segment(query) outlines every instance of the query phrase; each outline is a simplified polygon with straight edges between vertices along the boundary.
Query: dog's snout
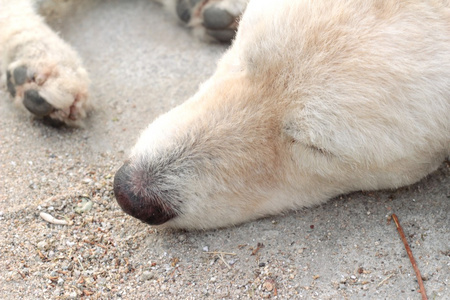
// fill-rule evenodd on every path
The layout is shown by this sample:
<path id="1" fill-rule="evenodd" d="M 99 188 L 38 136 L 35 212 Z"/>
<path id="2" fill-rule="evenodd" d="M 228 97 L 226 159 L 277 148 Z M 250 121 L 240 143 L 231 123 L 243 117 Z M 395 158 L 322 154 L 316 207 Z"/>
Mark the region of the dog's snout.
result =
<path id="1" fill-rule="evenodd" d="M 142 221 L 151 225 L 159 225 L 164 223 L 175 217 L 176 215 L 173 209 L 171 209 L 169 205 L 166 205 L 160 197 L 154 194 L 149 195 L 148 193 L 137 193 L 133 192 L 133 171 L 129 164 L 125 163 L 117 172 L 114 179 L 114 192 L 117 202 L 124 212 Z"/>

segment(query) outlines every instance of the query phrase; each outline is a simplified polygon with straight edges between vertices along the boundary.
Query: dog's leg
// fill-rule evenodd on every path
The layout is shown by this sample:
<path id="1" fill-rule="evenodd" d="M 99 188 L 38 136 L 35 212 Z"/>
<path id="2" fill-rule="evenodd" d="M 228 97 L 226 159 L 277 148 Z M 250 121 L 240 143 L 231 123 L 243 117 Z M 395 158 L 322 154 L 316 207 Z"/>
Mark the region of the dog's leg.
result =
<path id="1" fill-rule="evenodd" d="M 76 52 L 45 24 L 42 18 L 35 12 L 32 1 L 24 0 L 13 1 L 5 0 L 0 0 L 0 66 L 1 82 L 6 85 L 8 92 L 17 104 L 24 107 L 36 116 L 51 120 L 53 124 L 65 123 L 71 125 L 78 125 L 91 107 L 87 100 L 89 80 L 87 73 L 83 67 L 81 61 Z"/>
<path id="2" fill-rule="evenodd" d="M 246 7 L 248 0 L 155 0 L 161 3 L 172 12 L 184 23 L 189 27 L 193 29 L 194 35 L 204 40 L 224 42 L 229 42 L 234 38 L 239 19 Z"/>

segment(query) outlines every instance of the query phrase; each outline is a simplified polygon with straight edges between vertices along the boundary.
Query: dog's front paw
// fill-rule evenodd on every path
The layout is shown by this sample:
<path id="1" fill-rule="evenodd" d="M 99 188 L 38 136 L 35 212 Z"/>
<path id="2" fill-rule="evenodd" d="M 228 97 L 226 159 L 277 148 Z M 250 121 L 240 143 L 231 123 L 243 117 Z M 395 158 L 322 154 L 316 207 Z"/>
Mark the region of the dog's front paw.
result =
<path id="1" fill-rule="evenodd" d="M 234 38 L 238 24 L 238 20 L 245 9 L 247 1 L 243 0 L 224 0 L 218 1 L 206 0 L 176 0 L 176 13 L 181 20 L 194 30 L 194 33 L 204 39 L 215 40 L 221 42 L 229 42 Z"/>
<path id="2" fill-rule="evenodd" d="M 5 2 L 5 6 L 0 11 L 0 67 L 1 83 L 5 86 L 15 103 L 23 107 L 36 116 L 50 121 L 52 125 L 66 124 L 71 125 L 80 125 L 82 119 L 86 117 L 87 113 L 91 108 L 88 97 L 89 78 L 77 53 L 43 22 L 42 18 L 35 14 L 29 2 L 22 2 L 16 4 L 12 2 Z"/>
<path id="3" fill-rule="evenodd" d="M 90 107 L 87 96 L 88 88 L 88 79 L 86 71 L 82 67 L 74 68 L 52 60 L 40 59 L 39 63 L 30 61 L 29 64 L 23 62 L 10 64 L 6 72 L 6 86 L 9 93 L 16 103 L 22 105 L 35 116 L 49 120 L 51 125 L 58 125 L 62 123 L 73 125 L 79 124 L 80 120 L 86 117 L 86 114 Z"/>
<path id="4" fill-rule="evenodd" d="M 6 86 L 9 93 L 16 103 L 22 105 L 35 116 L 49 120 L 51 125 L 58 125 L 64 123 L 70 125 L 78 125 L 90 108 L 87 97 L 89 80 L 87 74 L 75 53 L 66 45 L 44 44 L 40 42 L 23 44 L 14 54 L 14 61 L 8 64 L 6 71 Z"/>

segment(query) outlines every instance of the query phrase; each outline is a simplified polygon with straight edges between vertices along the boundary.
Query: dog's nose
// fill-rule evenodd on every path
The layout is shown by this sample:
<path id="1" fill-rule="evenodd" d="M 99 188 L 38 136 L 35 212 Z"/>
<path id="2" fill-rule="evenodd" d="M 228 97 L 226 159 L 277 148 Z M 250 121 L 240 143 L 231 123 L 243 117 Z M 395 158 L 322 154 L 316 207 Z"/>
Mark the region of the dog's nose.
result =
<path id="1" fill-rule="evenodd" d="M 151 225 L 159 225 L 164 223 L 175 217 L 176 215 L 173 209 L 168 205 L 166 205 L 160 197 L 156 195 L 147 195 L 147 193 L 143 193 L 143 195 L 138 195 L 133 192 L 133 181 L 129 179 L 133 178 L 132 169 L 128 163 L 126 163 L 116 172 L 114 180 L 114 193 L 119 206 L 128 214 L 142 221 Z"/>

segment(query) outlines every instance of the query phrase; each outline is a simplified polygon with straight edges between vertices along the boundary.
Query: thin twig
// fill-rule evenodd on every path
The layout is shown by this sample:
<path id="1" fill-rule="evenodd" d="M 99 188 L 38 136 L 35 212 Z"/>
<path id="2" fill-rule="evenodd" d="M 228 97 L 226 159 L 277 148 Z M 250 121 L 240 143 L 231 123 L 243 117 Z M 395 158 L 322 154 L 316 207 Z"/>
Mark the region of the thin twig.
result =
<path id="1" fill-rule="evenodd" d="M 425 289 L 421 275 L 416 262 L 414 258 L 411 250 L 409 246 L 402 228 L 396 215 L 392 213 L 392 217 L 394 221 L 400 236 L 404 244 L 406 250 L 409 257 L 414 270 L 415 271 L 420 290 L 421 295 L 422 293 L 422 298 L 423 300 L 427 300 L 426 292 Z"/>
<path id="2" fill-rule="evenodd" d="M 264 244 L 263 243 L 259 243 L 258 241 L 257 246 L 257 247 L 253 249 L 252 253 L 250 254 L 252 255 L 256 255 L 260 249 L 264 247 Z"/>
<path id="3" fill-rule="evenodd" d="M 93 242 L 91 241 L 85 240 L 82 242 L 86 243 L 100 247 L 106 250 L 107 248 L 107 247 L 98 243 Z"/>
<path id="4" fill-rule="evenodd" d="M 211 254 L 212 254 L 218 257 L 225 265 L 228 269 L 231 269 L 231 266 L 225 261 L 224 256 L 225 255 L 229 255 L 234 256 L 237 254 L 235 253 L 224 252 L 218 251 L 207 251 L 204 253 Z"/>
<path id="5" fill-rule="evenodd" d="M 222 252 L 218 251 L 206 251 L 203 253 L 218 255 L 229 255 L 234 256 L 237 254 L 235 253 Z"/>
<path id="6" fill-rule="evenodd" d="M 393 276 L 394 276 L 394 274 L 390 274 L 390 275 L 381 281 L 377 286 L 377 288 L 381 286 L 383 284 L 389 279 Z"/>
<path id="7" fill-rule="evenodd" d="M 228 269 L 231 269 L 231 267 L 225 260 L 223 256 L 223 254 L 221 254 L 217 256 L 222 260 L 222 261 Z"/>
<path id="8" fill-rule="evenodd" d="M 85 270 L 82 264 L 80 259 L 78 258 L 80 257 L 76 257 L 77 260 L 83 271 Z"/>
<path id="9" fill-rule="evenodd" d="M 37 250 L 38 254 L 42 260 L 47 261 L 48 259 L 39 249 Z"/>
<path id="10" fill-rule="evenodd" d="M 19 271 L 17 271 L 21 276 L 24 280 L 26 276 L 21 272 Z"/>

